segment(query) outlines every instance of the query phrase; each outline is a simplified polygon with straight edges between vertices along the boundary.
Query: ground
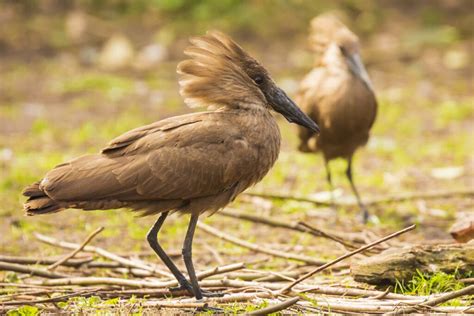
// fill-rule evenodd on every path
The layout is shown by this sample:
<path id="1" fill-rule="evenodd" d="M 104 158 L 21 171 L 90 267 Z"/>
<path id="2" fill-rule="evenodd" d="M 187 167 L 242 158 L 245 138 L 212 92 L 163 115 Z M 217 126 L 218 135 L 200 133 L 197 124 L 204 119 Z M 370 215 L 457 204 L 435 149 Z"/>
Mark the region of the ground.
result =
<path id="1" fill-rule="evenodd" d="M 200 34 L 207 25 L 201 21 L 195 31 L 177 22 L 175 28 L 138 21 L 136 17 L 107 20 L 91 21 L 106 30 L 106 35 L 94 33 L 94 29 L 78 42 L 63 40 L 68 37 L 62 29 L 68 15 L 31 14 L 25 24 L 14 9 L 7 7 L 0 17 L 10 23 L 10 32 L 0 31 L 0 173 L 0 254 L 44 258 L 66 253 L 64 249 L 46 246 L 34 238 L 36 232 L 67 241 L 80 243 L 97 227 L 104 226 L 105 230 L 94 239 L 92 244 L 120 254 L 144 254 L 139 257 L 165 268 L 150 252 L 145 236 L 155 219 L 150 217 L 141 218 L 125 210 L 86 212 L 70 210 L 48 216 L 24 217 L 21 192 L 24 186 L 40 179 L 47 170 L 64 161 L 85 153 L 97 152 L 112 138 L 132 128 L 171 116 L 190 112 L 179 96 L 175 69 L 188 36 Z M 371 23 L 353 22 L 353 26 L 361 34 L 362 54 L 375 87 L 379 106 L 378 116 L 368 145 L 357 153 L 355 161 L 355 178 L 363 199 L 407 193 L 439 192 L 472 189 L 474 185 L 474 98 L 472 94 L 472 37 L 465 21 L 470 13 L 441 2 L 431 8 L 416 8 L 424 20 L 414 20 L 414 12 L 404 13 L 403 8 L 387 8 L 386 21 L 373 14 L 377 27 L 370 27 Z M 448 230 L 456 218 L 474 213 L 472 196 L 442 199 L 414 199 L 404 202 L 373 205 L 369 209 L 376 219 L 366 226 L 357 221 L 358 208 L 354 206 L 333 209 L 304 202 L 243 197 L 236 200 L 228 209 L 291 223 L 302 221 L 330 232 L 363 233 L 369 232 L 381 236 L 415 223 L 418 229 L 401 237 L 402 241 L 415 243 L 452 242 Z M 306 27 L 300 26 L 297 35 L 277 34 L 257 28 L 254 35 L 248 30 L 216 23 L 231 34 L 269 69 L 277 83 L 291 95 L 295 93 L 299 81 L 312 66 L 312 58 L 305 41 Z M 264 180 L 247 191 L 310 197 L 327 190 L 323 161 L 320 156 L 298 153 L 296 127 L 278 117 L 283 139 L 282 151 L 276 164 Z M 347 251 L 331 241 L 306 234 L 235 219 L 216 214 L 202 221 L 229 234 L 265 247 L 324 260 L 333 259 Z M 198 271 L 225 264 L 246 261 L 248 269 L 280 272 L 294 266 L 295 262 L 244 249 L 198 230 L 195 237 L 194 258 Z M 167 50 L 166 56 L 151 67 L 141 68 L 132 62 L 119 69 L 105 70 L 98 59 L 105 42 L 115 31 L 124 33 L 136 51 L 154 39 Z M 179 253 L 186 229 L 188 216 L 172 215 L 161 233 L 161 242 L 173 253 Z M 352 196 L 344 174 L 344 161 L 335 161 L 332 165 L 334 181 L 342 200 Z M 350 278 L 346 275 L 339 277 L 324 274 L 317 279 L 324 283 L 345 284 Z M 370 20 L 370 9 L 358 8 L 364 12 L 360 17 Z M 5 283 L 13 275 L 8 272 L 0 272 Z M 151 20 L 152 13 L 144 15 L 143 21 Z M 310 15 L 305 15 L 306 20 L 297 25 L 307 25 Z M 155 36 L 144 36 L 152 28 Z M 166 32 L 173 33 L 170 40 Z M 97 273 L 107 275 L 108 270 Z M 185 267 L 177 260 L 180 269 Z"/>

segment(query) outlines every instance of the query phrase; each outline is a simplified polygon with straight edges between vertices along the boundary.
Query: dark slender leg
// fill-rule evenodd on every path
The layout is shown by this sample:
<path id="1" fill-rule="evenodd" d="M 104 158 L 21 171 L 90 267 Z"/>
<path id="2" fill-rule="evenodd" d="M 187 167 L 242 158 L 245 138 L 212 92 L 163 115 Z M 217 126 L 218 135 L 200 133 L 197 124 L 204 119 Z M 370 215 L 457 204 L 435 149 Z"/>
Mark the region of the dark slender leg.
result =
<path id="1" fill-rule="evenodd" d="M 347 159 L 348 163 L 346 171 L 346 175 L 350 183 L 353 192 L 356 197 L 359 206 L 362 212 L 362 219 L 364 223 L 368 223 L 367 222 L 369 218 L 369 213 L 366 207 L 363 203 L 361 199 L 357 189 L 354 183 L 352 173 L 352 156 Z"/>
<path id="2" fill-rule="evenodd" d="M 325 159 L 325 165 L 327 181 L 329 185 L 330 193 L 330 200 L 331 206 L 334 210 L 335 209 L 335 205 L 334 190 L 331 173 L 329 165 L 329 161 Z"/>
<path id="3" fill-rule="evenodd" d="M 190 283 L 186 279 L 184 275 L 183 275 L 165 252 L 158 242 L 157 235 L 169 213 L 170 212 L 165 212 L 161 214 L 161 215 L 150 230 L 147 235 L 147 239 L 151 247 L 172 273 L 178 281 L 180 285 L 180 288 L 188 290 L 193 295 L 192 287 Z"/>
<path id="4" fill-rule="evenodd" d="M 199 215 L 192 214 L 184 242 L 182 252 L 184 262 L 187 269 L 190 280 L 192 285 L 195 298 L 199 300 L 204 296 L 208 297 L 217 296 L 222 296 L 223 294 L 214 292 L 202 291 L 198 283 L 198 281 L 192 260 L 192 244 L 195 231 Z"/>
<path id="5" fill-rule="evenodd" d="M 192 245 L 194 234 L 198 219 L 198 215 L 192 213 L 188 228 L 185 238 L 182 251 L 183 259 L 185 263 L 188 273 L 193 289 L 196 299 L 202 299 L 202 293 L 200 288 L 198 282 L 192 260 Z"/>

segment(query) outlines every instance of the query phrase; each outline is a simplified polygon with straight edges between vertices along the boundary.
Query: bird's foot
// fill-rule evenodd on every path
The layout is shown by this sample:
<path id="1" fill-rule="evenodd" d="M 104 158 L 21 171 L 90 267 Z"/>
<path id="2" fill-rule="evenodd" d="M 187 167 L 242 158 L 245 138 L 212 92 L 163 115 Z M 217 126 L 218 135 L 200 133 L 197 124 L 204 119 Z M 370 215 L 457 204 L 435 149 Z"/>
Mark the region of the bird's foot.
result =
<path id="1" fill-rule="evenodd" d="M 189 294 L 194 295 L 193 289 L 191 284 L 186 280 L 184 281 L 180 281 L 180 282 L 179 286 L 174 287 L 170 287 L 169 290 L 171 292 L 176 292 L 187 291 Z"/>
<path id="2" fill-rule="evenodd" d="M 202 296 L 205 297 L 220 297 L 224 296 L 224 293 L 220 292 L 214 292 L 205 290 L 201 290 Z"/>
<path id="3" fill-rule="evenodd" d="M 361 221 L 364 225 L 368 223 L 370 216 L 370 215 L 367 209 L 365 208 L 363 208 L 360 215 Z"/>
<path id="4" fill-rule="evenodd" d="M 187 281 L 182 281 L 179 286 L 169 288 L 170 293 L 171 292 L 177 292 L 186 291 L 190 294 L 195 296 L 194 291 L 192 285 L 186 280 Z M 224 293 L 218 292 L 214 292 L 206 290 L 200 290 L 201 296 L 204 297 L 220 297 L 224 296 Z"/>
<path id="5" fill-rule="evenodd" d="M 196 308 L 196 312 L 209 312 L 219 314 L 224 314 L 225 310 L 221 308 L 216 307 L 204 306 L 205 307 L 200 307 Z"/>
<path id="6" fill-rule="evenodd" d="M 368 213 L 367 209 L 363 208 L 359 216 L 361 224 L 367 225 L 369 223 L 376 225 L 380 224 L 380 220 L 376 215 Z"/>

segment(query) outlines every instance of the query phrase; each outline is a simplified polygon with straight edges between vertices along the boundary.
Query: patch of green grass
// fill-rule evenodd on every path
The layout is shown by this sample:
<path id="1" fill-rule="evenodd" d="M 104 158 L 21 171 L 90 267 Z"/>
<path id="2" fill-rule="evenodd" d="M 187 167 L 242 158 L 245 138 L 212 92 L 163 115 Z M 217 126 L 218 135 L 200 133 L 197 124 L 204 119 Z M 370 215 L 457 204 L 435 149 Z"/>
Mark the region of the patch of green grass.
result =
<path id="1" fill-rule="evenodd" d="M 417 270 L 416 274 L 409 282 L 401 282 L 397 280 L 394 291 L 396 293 L 411 295 L 427 296 L 433 294 L 448 292 L 459 290 L 465 286 L 457 280 L 457 272 L 450 274 L 439 272 L 431 275 L 425 274 Z M 444 305 L 453 306 L 461 306 L 460 301 L 455 299 L 448 302 Z"/>
<path id="2" fill-rule="evenodd" d="M 121 301 L 119 297 L 104 300 L 97 296 L 91 296 L 89 297 L 73 297 L 69 299 L 65 302 L 60 302 L 57 304 L 60 308 L 68 311 L 69 312 L 82 314 L 85 312 L 89 314 L 87 311 L 93 311 L 93 314 L 98 315 L 110 314 L 112 308 L 119 308 L 124 306 L 122 305 L 133 304 L 139 302 L 136 298 L 132 297 L 129 301 Z M 133 313 L 133 315 L 141 315 L 141 309 L 139 309 L 138 312 Z"/>
<path id="3" fill-rule="evenodd" d="M 6 315 L 9 316 L 32 316 L 39 315 L 40 311 L 38 307 L 26 305 L 25 305 L 16 309 L 8 311 Z"/>

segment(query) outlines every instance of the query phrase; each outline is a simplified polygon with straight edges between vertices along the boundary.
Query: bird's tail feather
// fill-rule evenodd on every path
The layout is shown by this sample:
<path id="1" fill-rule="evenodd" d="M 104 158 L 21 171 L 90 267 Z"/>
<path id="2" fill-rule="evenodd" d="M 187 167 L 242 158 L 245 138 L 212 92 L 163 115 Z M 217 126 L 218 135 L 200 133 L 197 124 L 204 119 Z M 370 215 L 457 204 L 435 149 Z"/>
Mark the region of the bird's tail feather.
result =
<path id="1" fill-rule="evenodd" d="M 31 216 L 49 213 L 53 213 L 58 212 L 64 209 L 55 201 L 50 198 L 41 190 L 39 186 L 39 182 L 34 183 L 25 188 L 22 194 L 28 198 L 24 205 L 24 210 L 26 211 L 26 215 Z"/>

